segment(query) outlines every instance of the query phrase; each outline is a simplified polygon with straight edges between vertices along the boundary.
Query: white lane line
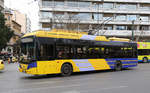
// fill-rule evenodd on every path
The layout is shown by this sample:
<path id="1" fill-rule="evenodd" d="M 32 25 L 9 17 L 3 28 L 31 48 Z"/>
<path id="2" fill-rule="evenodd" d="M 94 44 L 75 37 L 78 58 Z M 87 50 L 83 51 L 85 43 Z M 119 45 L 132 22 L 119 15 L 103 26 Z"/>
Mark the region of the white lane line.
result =
<path id="1" fill-rule="evenodd" d="M 82 93 L 79 91 L 72 90 L 72 91 L 61 92 L 64 93 Z"/>
<path id="2" fill-rule="evenodd" d="M 123 88 L 127 88 L 129 86 L 118 86 L 114 87 L 104 88 L 101 90 L 105 90 L 116 89 Z"/>
<path id="3" fill-rule="evenodd" d="M 54 81 L 56 82 L 52 81 L 54 82 L 45 81 L 44 82 L 40 82 L 32 83 L 22 84 L 25 85 L 36 85 L 47 84 L 51 84 L 65 82 L 63 81 Z"/>
<path id="4" fill-rule="evenodd" d="M 85 81 L 94 79 L 96 78 L 91 77 L 93 78 L 87 78 L 75 79 L 70 79 L 72 78 L 69 79 L 65 79 L 68 81 Z"/>
<path id="5" fill-rule="evenodd" d="M 21 92 L 30 92 L 31 91 L 45 90 L 46 89 L 70 88 L 70 87 L 80 87 L 81 86 L 81 84 L 80 85 L 76 84 L 76 85 L 68 85 L 68 86 L 62 85 L 62 86 L 53 86 L 53 87 L 38 87 L 38 88 L 28 88 L 28 89 L 12 89 L 11 91 L 5 91 L 5 92 L 1 92 L 1 93 L 21 93 Z M 83 85 L 83 84 L 82 85 Z"/>
<path id="6" fill-rule="evenodd" d="M 44 82 L 40 81 L 42 82 L 29 83 L 23 84 L 24 86 L 29 85 L 27 86 L 31 85 L 35 85 L 48 84 L 52 84 L 66 82 L 67 81 L 68 82 L 72 82 L 83 81 L 87 81 L 92 79 L 96 79 L 94 78 L 86 78 L 82 79 L 84 78 L 80 79 L 75 79 L 68 78 L 58 81 L 42 81 Z M 63 81 L 64 80 L 66 81 Z"/>
<path id="7" fill-rule="evenodd" d="M 83 90 L 82 92 L 82 90 L 79 92 L 85 93 L 89 92 L 92 93 L 100 91 L 104 91 L 116 89 L 128 88 L 130 86 L 116 86 L 112 87 L 102 88 L 97 89 L 93 89 Z"/>

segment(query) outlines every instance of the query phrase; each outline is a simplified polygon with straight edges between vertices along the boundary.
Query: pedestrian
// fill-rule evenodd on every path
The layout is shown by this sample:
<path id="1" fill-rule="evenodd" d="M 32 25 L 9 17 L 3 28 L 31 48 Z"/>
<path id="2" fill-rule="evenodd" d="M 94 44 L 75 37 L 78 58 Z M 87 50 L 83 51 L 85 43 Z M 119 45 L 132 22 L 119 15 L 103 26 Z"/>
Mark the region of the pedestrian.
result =
<path id="1" fill-rule="evenodd" d="M 8 58 L 8 64 L 10 64 L 10 58 Z"/>

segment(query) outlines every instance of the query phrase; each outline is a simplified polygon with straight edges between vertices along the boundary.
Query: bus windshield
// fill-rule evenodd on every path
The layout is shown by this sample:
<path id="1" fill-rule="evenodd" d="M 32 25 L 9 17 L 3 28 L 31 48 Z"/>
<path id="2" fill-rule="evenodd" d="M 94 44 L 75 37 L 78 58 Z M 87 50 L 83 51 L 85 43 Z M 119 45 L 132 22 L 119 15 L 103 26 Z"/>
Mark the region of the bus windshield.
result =
<path id="1" fill-rule="evenodd" d="M 34 61 L 36 57 L 35 54 L 35 46 L 33 42 L 29 43 L 22 43 L 21 46 L 21 55 L 22 59 L 21 57 L 21 62 L 25 62 L 28 63 L 33 61 L 33 59 Z"/>

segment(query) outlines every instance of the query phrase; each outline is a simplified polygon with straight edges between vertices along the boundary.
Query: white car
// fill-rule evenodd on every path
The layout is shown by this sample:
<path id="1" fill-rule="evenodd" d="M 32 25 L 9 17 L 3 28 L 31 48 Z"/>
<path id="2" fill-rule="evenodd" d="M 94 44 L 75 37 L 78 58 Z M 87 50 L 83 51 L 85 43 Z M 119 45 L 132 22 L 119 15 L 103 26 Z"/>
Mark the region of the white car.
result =
<path id="1" fill-rule="evenodd" d="M 4 64 L 3 60 L 0 60 L 0 70 L 3 70 L 4 68 Z"/>

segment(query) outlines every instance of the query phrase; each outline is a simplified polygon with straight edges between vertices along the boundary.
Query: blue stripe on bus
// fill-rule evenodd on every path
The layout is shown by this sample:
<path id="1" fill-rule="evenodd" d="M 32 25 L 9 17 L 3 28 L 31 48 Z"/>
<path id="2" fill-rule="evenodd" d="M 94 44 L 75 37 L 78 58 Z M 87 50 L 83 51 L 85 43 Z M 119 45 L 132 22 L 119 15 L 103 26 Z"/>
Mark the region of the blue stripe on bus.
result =
<path id="1" fill-rule="evenodd" d="M 32 62 L 34 63 L 29 64 L 27 68 L 28 69 L 32 68 L 37 67 L 37 62 Z"/>
<path id="2" fill-rule="evenodd" d="M 115 69 L 115 66 L 110 66 L 111 69 Z"/>
<path id="3" fill-rule="evenodd" d="M 110 65 L 115 64 L 115 62 L 106 62 Z"/>
<path id="4" fill-rule="evenodd" d="M 106 59 L 106 61 L 110 61 L 123 60 L 139 60 L 136 58 L 109 58 L 111 59 Z"/>
<path id="5" fill-rule="evenodd" d="M 127 64 L 138 63 L 138 61 L 125 61 L 127 62 L 122 62 L 122 64 Z M 114 64 L 115 64 L 115 60 L 114 62 L 107 62 L 109 65 Z"/>
<path id="6" fill-rule="evenodd" d="M 134 67 L 138 66 L 136 65 L 124 65 L 122 68 Z"/>
<path id="7" fill-rule="evenodd" d="M 137 64 L 138 62 L 137 58 L 109 58 L 111 59 L 106 59 L 107 62 L 111 69 L 115 69 L 115 64 L 117 59 L 118 60 L 123 61 L 121 62 L 122 64 L 122 68 L 125 68 L 137 66 Z M 136 62 L 135 60 L 136 60 L 137 60 Z M 133 60 L 133 61 L 132 62 L 132 60 Z"/>
<path id="8" fill-rule="evenodd" d="M 122 68 L 127 68 L 132 67 L 136 67 L 138 65 L 123 65 Z M 115 69 L 115 66 L 110 66 L 111 69 Z"/>
<path id="9" fill-rule="evenodd" d="M 127 64 L 138 63 L 138 61 L 128 61 L 126 62 L 122 62 L 122 64 Z"/>

